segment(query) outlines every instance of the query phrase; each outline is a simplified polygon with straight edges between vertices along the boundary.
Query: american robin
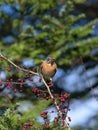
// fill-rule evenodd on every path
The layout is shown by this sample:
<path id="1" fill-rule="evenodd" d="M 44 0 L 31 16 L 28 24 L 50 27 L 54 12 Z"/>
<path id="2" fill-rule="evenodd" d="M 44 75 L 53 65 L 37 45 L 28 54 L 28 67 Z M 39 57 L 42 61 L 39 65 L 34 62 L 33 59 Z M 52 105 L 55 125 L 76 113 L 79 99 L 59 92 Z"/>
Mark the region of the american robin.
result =
<path id="1" fill-rule="evenodd" d="M 50 57 L 46 60 L 42 61 L 42 63 L 40 67 L 41 68 L 41 72 L 43 76 L 44 77 L 49 79 L 47 80 L 51 80 L 52 78 L 55 74 L 57 70 L 57 66 L 55 62 L 55 59 L 52 57 Z"/>

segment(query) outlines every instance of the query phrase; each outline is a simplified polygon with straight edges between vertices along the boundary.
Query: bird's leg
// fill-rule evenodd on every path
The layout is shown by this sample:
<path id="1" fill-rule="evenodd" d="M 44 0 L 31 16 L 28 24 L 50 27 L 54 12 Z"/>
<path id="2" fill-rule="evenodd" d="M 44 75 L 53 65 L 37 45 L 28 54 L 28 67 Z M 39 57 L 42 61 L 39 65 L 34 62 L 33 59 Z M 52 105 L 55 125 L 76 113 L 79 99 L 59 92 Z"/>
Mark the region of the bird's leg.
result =
<path id="1" fill-rule="evenodd" d="M 50 81 L 53 82 L 53 79 L 51 78 L 50 77 Z"/>

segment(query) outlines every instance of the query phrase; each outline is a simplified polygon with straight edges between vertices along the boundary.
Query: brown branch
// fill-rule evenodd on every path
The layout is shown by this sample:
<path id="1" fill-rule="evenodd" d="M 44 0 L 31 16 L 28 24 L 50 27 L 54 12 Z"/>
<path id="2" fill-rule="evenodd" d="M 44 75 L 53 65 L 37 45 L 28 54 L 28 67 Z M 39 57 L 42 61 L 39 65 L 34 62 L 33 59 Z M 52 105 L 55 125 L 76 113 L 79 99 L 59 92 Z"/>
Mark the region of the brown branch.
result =
<path id="1" fill-rule="evenodd" d="M 18 69 L 22 71 L 30 73 L 34 75 L 40 76 L 38 72 L 37 74 L 36 72 L 25 69 L 18 66 L 9 59 L 5 57 L 5 56 L 1 54 L 1 51 L 0 53 L 0 57 L 5 60 L 13 66 Z M 60 117 L 62 117 L 62 112 L 60 110 L 59 105 L 58 107 L 57 103 L 52 94 L 49 87 L 46 82 L 43 76 L 41 74 L 42 81 L 46 87 L 49 94 L 52 100 L 54 100 L 54 103 L 58 112 Z M 66 117 L 64 121 L 66 125 L 66 127 L 69 129 L 67 130 L 71 130 L 69 125 L 66 120 Z M 15 83 L 14 81 L 13 83 Z M 19 84 L 19 83 L 18 82 L 18 84 Z"/>
<path id="2" fill-rule="evenodd" d="M 93 90 L 93 86 L 91 84 L 88 76 L 87 75 L 87 71 L 84 65 L 84 62 L 82 57 L 80 57 L 81 62 L 83 66 L 83 70 L 86 76 L 87 81 L 90 88 L 85 89 L 88 91 L 91 90 L 92 91 Z M 98 101 L 98 97 L 97 99 L 96 94 L 93 94 L 94 98 Z"/>
<path id="3" fill-rule="evenodd" d="M 43 77 L 42 75 L 42 80 L 46 87 L 51 98 L 52 99 L 54 100 L 54 103 L 58 112 L 60 117 L 62 117 L 62 112 L 60 110 L 59 105 L 58 107 L 57 103 L 54 98 L 51 92 L 49 87 Z M 69 130 L 71 130 L 69 125 L 66 120 L 66 118 L 64 121 L 68 129 Z"/>
<path id="4" fill-rule="evenodd" d="M 39 74 L 33 71 L 30 71 L 26 69 L 22 68 L 18 66 L 9 59 L 5 57 L 5 56 L 0 53 L 0 57 L 8 62 L 13 66 L 18 69 L 22 71 L 31 73 L 31 74 L 39 76 Z"/>
<path id="5" fill-rule="evenodd" d="M 15 84 L 18 85 L 22 84 L 25 85 L 26 83 L 26 86 L 28 82 L 15 82 L 11 81 L 11 84 Z M 1 83 L 6 84 L 8 82 L 6 81 L 2 81 L 0 80 Z"/>

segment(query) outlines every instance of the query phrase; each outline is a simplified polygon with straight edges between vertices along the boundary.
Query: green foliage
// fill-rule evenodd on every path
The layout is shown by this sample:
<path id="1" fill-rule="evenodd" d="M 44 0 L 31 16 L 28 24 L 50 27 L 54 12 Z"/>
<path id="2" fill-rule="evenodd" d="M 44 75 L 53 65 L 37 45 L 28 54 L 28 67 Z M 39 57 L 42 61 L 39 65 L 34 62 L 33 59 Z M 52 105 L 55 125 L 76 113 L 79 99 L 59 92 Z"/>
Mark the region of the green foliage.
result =
<path id="1" fill-rule="evenodd" d="M 1 45 L 0 45 L 6 55 L 10 58 L 15 61 L 20 61 L 25 57 L 34 58 L 37 65 L 38 64 L 40 63 L 40 58 L 44 58 L 49 55 L 53 55 L 56 58 L 59 65 L 70 64 L 72 63 L 72 61 L 79 57 L 79 56 L 83 54 L 83 56 L 89 56 L 90 53 L 92 49 L 96 47 L 98 39 L 97 38 L 85 39 L 88 35 L 92 33 L 92 28 L 94 24 L 98 21 L 97 19 L 93 20 L 87 24 L 83 25 L 85 26 L 80 26 L 76 28 L 72 28 L 73 25 L 79 20 L 86 17 L 85 16 L 84 14 L 80 14 L 76 16 L 71 13 L 74 7 L 73 3 L 83 3 L 85 1 L 78 0 L 74 0 L 74 2 L 70 1 L 72 0 L 63 1 L 63 3 L 62 8 L 57 13 L 57 7 L 61 5 L 62 4 L 59 0 L 55 1 L 53 0 L 49 1 L 45 0 L 36 0 L 25 1 L 27 0 L 20 1 L 16 0 L 16 1 L 7 0 L 6 2 L 9 4 L 13 5 L 14 3 L 18 3 L 20 7 L 19 8 L 19 9 L 15 11 L 21 13 L 21 18 L 11 18 L 5 14 L 1 12 L 1 19 L 3 16 L 6 20 L 6 22 L 2 30 L 3 34 L 2 35 L 6 34 L 11 34 L 11 30 L 16 29 L 19 33 L 16 37 L 13 33 L 14 39 L 14 44 L 5 47 L 3 42 L 1 40 Z M 30 17 L 35 17 L 31 24 L 27 25 L 24 29 L 23 27 L 25 14 L 26 15 Z M 88 44 L 88 40 L 90 42 L 91 40 L 93 46 L 91 49 L 91 44 Z M 86 53 L 81 53 L 84 49 Z M 65 58 L 66 55 L 66 60 Z"/>
<path id="2" fill-rule="evenodd" d="M 50 101 L 48 100 L 39 100 L 39 101 L 35 103 L 33 107 L 27 112 L 23 114 L 22 119 L 24 121 L 26 121 L 32 119 L 33 116 L 33 119 L 37 119 L 35 118 L 40 115 L 43 110 L 47 108 L 46 107 L 50 104 Z M 26 117 L 28 118 L 25 118 Z"/>
<path id="3" fill-rule="evenodd" d="M 22 128 L 22 126 L 18 124 L 22 123 L 20 121 L 20 115 L 18 114 L 17 113 L 15 110 L 7 109 L 5 113 L 4 112 L 3 116 L 0 117 L 0 129 L 3 130 L 21 130 Z"/>
<path id="4" fill-rule="evenodd" d="M 0 117 L 0 129 L 3 130 L 22 130 L 25 125 L 27 122 L 31 122 L 32 124 L 31 128 L 30 126 L 29 129 L 30 130 L 45 130 L 48 128 L 45 128 L 40 124 L 33 119 L 27 118 L 25 119 L 27 120 L 23 120 L 24 117 L 23 116 L 29 117 L 27 116 L 29 115 L 24 114 L 26 115 L 21 116 L 23 115 L 18 114 L 16 110 L 12 109 L 8 108 L 10 109 L 7 109 L 5 113 Z M 49 130 L 51 129 L 52 130 L 56 130 L 60 129 L 60 126 L 58 125 L 51 125 Z M 66 128 L 62 128 L 62 130 L 69 130 Z M 32 115 L 33 117 L 32 113 L 27 113 L 27 114 L 31 114 L 30 117 Z"/>

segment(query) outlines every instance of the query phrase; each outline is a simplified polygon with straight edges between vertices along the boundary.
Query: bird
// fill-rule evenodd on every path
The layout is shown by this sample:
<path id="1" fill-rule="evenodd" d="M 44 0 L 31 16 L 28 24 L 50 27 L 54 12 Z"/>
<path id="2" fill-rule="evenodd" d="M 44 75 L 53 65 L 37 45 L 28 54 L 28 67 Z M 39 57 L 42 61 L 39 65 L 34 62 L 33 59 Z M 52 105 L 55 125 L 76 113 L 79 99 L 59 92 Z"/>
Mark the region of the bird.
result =
<path id="1" fill-rule="evenodd" d="M 55 74 L 57 70 L 57 64 L 55 62 L 55 58 L 54 57 L 50 57 L 46 60 L 43 60 L 40 66 L 41 74 L 44 76 L 42 77 L 49 79 L 47 80 L 52 80 L 52 79 Z"/>

